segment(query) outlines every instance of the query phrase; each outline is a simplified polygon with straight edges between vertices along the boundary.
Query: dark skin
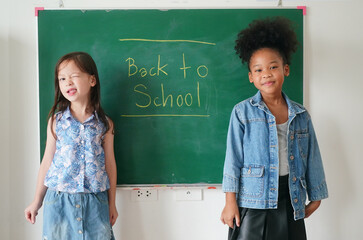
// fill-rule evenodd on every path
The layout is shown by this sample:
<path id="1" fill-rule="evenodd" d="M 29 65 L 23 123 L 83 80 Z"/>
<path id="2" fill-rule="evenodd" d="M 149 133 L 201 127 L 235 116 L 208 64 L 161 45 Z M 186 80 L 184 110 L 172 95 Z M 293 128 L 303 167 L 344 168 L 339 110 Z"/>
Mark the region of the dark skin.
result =
<path id="1" fill-rule="evenodd" d="M 261 93 L 264 102 L 274 116 L 277 124 L 285 123 L 288 119 L 288 107 L 286 102 L 282 95 L 282 86 L 284 81 L 284 77 L 288 76 L 290 72 L 289 65 L 283 63 L 283 59 L 280 54 L 276 50 L 268 48 L 263 48 L 254 52 L 250 60 L 250 66 L 249 79 Z M 230 192 L 226 192 L 226 203 L 220 218 L 223 224 L 226 224 L 233 229 L 233 220 L 235 219 L 237 227 L 240 227 L 240 219 L 238 207 L 236 199 L 236 193 Z M 320 205 L 321 201 L 311 201 L 305 208 L 305 218 L 307 218 L 314 212 L 315 212 Z"/>

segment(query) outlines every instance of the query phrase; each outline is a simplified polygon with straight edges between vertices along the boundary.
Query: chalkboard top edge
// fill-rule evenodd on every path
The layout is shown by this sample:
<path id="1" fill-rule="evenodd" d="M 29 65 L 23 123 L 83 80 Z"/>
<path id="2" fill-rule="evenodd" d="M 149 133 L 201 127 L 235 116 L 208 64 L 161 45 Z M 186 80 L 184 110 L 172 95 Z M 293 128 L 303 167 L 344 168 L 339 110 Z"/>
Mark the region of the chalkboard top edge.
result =
<path id="1" fill-rule="evenodd" d="M 183 7 L 177 8 L 179 7 L 171 8 L 157 8 L 153 7 L 147 8 L 148 7 L 140 8 L 108 8 L 91 8 L 93 7 L 85 8 L 42 8 L 43 11 L 49 11 L 47 10 L 54 11 L 74 10 L 77 11 L 104 11 L 109 12 L 107 11 L 122 10 L 158 10 L 162 11 L 177 10 L 290 10 L 288 9 L 295 10 L 302 10 L 301 7 L 303 6 L 285 6 L 281 7 L 265 6 L 255 6 L 253 7 L 220 7 L 200 8 L 196 7 L 184 8 Z"/>

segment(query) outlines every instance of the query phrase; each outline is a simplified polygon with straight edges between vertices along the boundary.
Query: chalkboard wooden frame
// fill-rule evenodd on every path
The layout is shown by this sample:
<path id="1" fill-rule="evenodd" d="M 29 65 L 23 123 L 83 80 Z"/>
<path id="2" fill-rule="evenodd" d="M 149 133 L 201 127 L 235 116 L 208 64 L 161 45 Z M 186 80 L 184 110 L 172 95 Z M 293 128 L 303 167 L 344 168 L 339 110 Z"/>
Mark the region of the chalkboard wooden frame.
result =
<path id="1" fill-rule="evenodd" d="M 38 22 L 39 81 L 41 153 L 45 148 L 47 115 L 53 102 L 54 92 L 53 80 L 55 63 L 64 54 L 74 51 L 86 51 L 92 55 L 99 69 L 102 104 L 106 112 L 113 120 L 116 126 L 115 151 L 118 169 L 118 185 L 195 184 L 220 184 L 222 179 L 226 136 L 231 110 L 235 104 L 255 94 L 257 90 L 248 83 L 247 68 L 241 65 L 240 61 L 234 52 L 234 43 L 237 33 L 255 19 L 270 16 L 284 16 L 294 21 L 298 38 L 301 46 L 293 57 L 290 76 L 285 80 L 284 90 L 291 99 L 303 103 L 303 11 L 299 9 L 279 9 L 211 9 L 171 10 L 166 11 L 154 10 L 47 10 L 39 11 Z"/>

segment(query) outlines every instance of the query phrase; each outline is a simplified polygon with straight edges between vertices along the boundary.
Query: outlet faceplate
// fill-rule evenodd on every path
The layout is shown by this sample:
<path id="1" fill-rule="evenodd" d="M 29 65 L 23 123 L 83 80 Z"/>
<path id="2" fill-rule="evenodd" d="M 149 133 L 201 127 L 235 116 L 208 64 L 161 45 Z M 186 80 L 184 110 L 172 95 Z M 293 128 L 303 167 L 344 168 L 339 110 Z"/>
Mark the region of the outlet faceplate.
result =
<path id="1" fill-rule="evenodd" d="M 202 189 L 180 189 L 176 190 L 176 200 L 179 201 L 199 201 L 203 200 L 202 195 Z"/>
<path id="2" fill-rule="evenodd" d="M 156 189 L 139 189 L 137 190 L 132 190 L 131 195 L 131 200 L 135 202 L 146 201 L 155 201 L 158 199 L 157 194 L 158 193 Z"/>

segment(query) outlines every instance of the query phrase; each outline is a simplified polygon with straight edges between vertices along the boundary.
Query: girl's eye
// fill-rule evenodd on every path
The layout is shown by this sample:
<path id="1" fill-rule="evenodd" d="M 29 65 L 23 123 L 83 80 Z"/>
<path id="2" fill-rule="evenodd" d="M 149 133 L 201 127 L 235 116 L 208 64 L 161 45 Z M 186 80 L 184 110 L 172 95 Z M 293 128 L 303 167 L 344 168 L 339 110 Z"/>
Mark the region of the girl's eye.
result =
<path id="1" fill-rule="evenodd" d="M 259 69 L 256 69 L 255 72 L 261 72 L 263 70 Z"/>
<path id="2" fill-rule="evenodd" d="M 65 78 L 59 78 L 59 81 L 61 81 L 65 80 Z"/>
<path id="3" fill-rule="evenodd" d="M 271 69 L 275 69 L 279 67 L 277 66 L 272 66 Z"/>
<path id="4" fill-rule="evenodd" d="M 78 75 L 73 75 L 70 77 L 74 78 L 78 78 L 80 76 Z"/>

